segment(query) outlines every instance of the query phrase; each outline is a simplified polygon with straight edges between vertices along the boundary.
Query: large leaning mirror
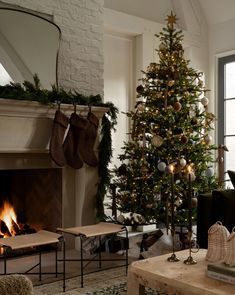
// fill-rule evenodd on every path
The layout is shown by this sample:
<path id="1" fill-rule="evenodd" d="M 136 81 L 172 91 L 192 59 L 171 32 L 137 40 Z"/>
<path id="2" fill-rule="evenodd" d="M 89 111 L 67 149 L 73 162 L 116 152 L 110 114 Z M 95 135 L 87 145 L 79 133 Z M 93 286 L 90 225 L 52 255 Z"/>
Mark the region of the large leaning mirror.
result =
<path id="1" fill-rule="evenodd" d="M 0 85 L 5 85 L 11 81 L 21 83 L 25 80 L 33 82 L 33 77 L 36 73 L 40 80 L 42 87 L 46 89 L 51 89 L 52 84 L 58 86 L 58 55 L 61 32 L 59 27 L 51 21 L 45 18 L 29 12 L 12 8 L 0 7 Z"/>

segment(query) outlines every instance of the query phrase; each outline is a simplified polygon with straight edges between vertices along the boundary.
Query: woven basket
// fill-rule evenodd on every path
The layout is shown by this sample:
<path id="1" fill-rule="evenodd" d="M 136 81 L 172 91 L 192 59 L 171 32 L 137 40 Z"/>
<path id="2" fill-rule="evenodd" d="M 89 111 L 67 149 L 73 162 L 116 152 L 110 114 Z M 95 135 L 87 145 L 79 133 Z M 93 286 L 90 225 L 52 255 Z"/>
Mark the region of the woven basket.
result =
<path id="1" fill-rule="evenodd" d="M 235 227 L 233 227 L 232 231 L 227 240 L 227 251 L 224 260 L 225 263 L 230 266 L 235 266 Z"/>
<path id="2" fill-rule="evenodd" d="M 219 221 L 218 221 L 208 229 L 208 248 L 206 256 L 206 260 L 210 261 L 211 262 L 215 262 L 224 261 L 227 251 L 227 241 L 229 234 L 229 232 L 226 227 L 222 225 L 223 224 Z"/>

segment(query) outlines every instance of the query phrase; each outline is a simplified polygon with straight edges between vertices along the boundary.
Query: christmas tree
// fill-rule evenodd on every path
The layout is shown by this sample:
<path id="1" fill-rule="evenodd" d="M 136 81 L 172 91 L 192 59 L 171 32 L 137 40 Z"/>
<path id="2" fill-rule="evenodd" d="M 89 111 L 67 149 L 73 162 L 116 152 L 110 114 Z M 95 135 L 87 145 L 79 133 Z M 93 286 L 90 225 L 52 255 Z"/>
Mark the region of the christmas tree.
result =
<path id="1" fill-rule="evenodd" d="M 176 222 L 180 223 L 186 221 L 187 217 L 189 182 L 189 172 L 190 174 L 193 207 L 196 208 L 197 194 L 209 191 L 217 187 L 217 179 L 214 174 L 213 163 L 213 156 L 216 146 L 212 144 L 212 139 L 210 132 L 213 128 L 214 115 L 207 110 L 209 101 L 206 95 L 207 91 L 202 83 L 203 74 L 195 70 L 189 66 L 189 61 L 184 58 L 184 51 L 182 45 L 183 35 L 181 30 L 175 28 L 176 16 L 172 13 L 167 18 L 167 24 L 157 36 L 160 40 L 160 44 L 157 50 L 159 57 L 159 63 L 152 62 L 143 73 L 140 84 L 137 88 L 137 101 L 135 110 L 127 113 L 130 118 L 132 125 L 130 137 L 130 141 L 124 143 L 123 152 L 119 157 L 123 164 L 114 170 L 114 182 L 117 188 L 116 193 L 117 208 L 124 213 L 130 212 L 140 214 L 141 218 L 135 222 L 166 222 L 170 217 L 172 210 L 170 211 L 172 196 Z M 192 213 L 195 217 L 195 208 Z"/>

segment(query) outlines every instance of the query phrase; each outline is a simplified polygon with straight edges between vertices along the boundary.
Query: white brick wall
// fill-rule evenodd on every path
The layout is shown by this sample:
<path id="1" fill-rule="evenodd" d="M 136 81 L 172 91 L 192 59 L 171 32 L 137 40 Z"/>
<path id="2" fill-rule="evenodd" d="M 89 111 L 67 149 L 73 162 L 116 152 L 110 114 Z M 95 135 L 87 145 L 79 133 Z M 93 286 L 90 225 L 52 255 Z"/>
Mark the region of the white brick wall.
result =
<path id="1" fill-rule="evenodd" d="M 18 0 L 2 0 L 2 2 L 18 6 L 39 12 L 45 13 L 53 16 L 54 21 L 60 28 L 62 32 L 62 39 L 59 57 L 59 85 L 66 89 L 75 89 L 79 92 L 86 95 L 97 94 L 103 95 L 103 67 L 104 63 L 103 52 L 103 19 L 104 15 L 103 0 Z"/>

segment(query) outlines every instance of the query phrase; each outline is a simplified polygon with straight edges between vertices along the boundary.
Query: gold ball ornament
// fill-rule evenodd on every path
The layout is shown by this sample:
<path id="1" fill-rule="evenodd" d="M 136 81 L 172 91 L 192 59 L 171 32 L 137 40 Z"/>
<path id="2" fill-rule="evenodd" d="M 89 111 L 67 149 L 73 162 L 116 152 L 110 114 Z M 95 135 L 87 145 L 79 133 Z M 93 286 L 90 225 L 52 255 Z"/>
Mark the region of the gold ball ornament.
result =
<path id="1" fill-rule="evenodd" d="M 182 107 L 181 103 L 177 101 L 178 102 L 175 102 L 173 106 L 174 110 L 178 112 L 179 111 L 180 111 Z"/>
<path id="2" fill-rule="evenodd" d="M 190 119 L 192 120 L 190 121 L 192 125 L 197 125 L 198 123 L 198 119 L 194 117 L 195 118 Z"/>
<path id="3" fill-rule="evenodd" d="M 143 103 L 138 103 L 137 107 L 138 111 L 143 112 L 145 109 L 145 104 Z"/>
<path id="4" fill-rule="evenodd" d="M 182 135 L 180 139 L 183 144 L 185 144 L 189 141 L 188 140 L 187 136 L 183 135 Z"/>
<path id="5" fill-rule="evenodd" d="M 144 93 L 144 87 L 141 85 L 139 85 L 139 87 L 138 85 L 136 89 L 137 93 L 142 94 Z"/>
<path id="6" fill-rule="evenodd" d="M 191 200 L 191 202 L 192 208 L 196 208 L 197 207 L 198 201 L 196 197 L 193 197 Z"/>
<path id="7" fill-rule="evenodd" d="M 147 203 L 146 208 L 150 209 L 154 207 L 154 204 L 148 204 Z"/>
<path id="8" fill-rule="evenodd" d="M 164 52 L 166 51 L 166 47 L 164 43 L 160 43 L 159 47 L 159 51 L 160 49 L 163 53 Z"/>
<path id="9" fill-rule="evenodd" d="M 148 67 L 147 68 L 148 73 L 149 72 L 153 72 L 157 71 L 158 68 L 157 63 L 150 63 Z"/>
<path id="10" fill-rule="evenodd" d="M 175 83 L 175 81 L 174 80 L 170 80 L 168 83 L 168 86 L 172 87 Z"/>
<path id="11" fill-rule="evenodd" d="M 158 135 L 154 135 L 151 140 L 152 145 L 156 147 L 160 147 L 163 143 L 164 141 L 162 137 Z"/>

